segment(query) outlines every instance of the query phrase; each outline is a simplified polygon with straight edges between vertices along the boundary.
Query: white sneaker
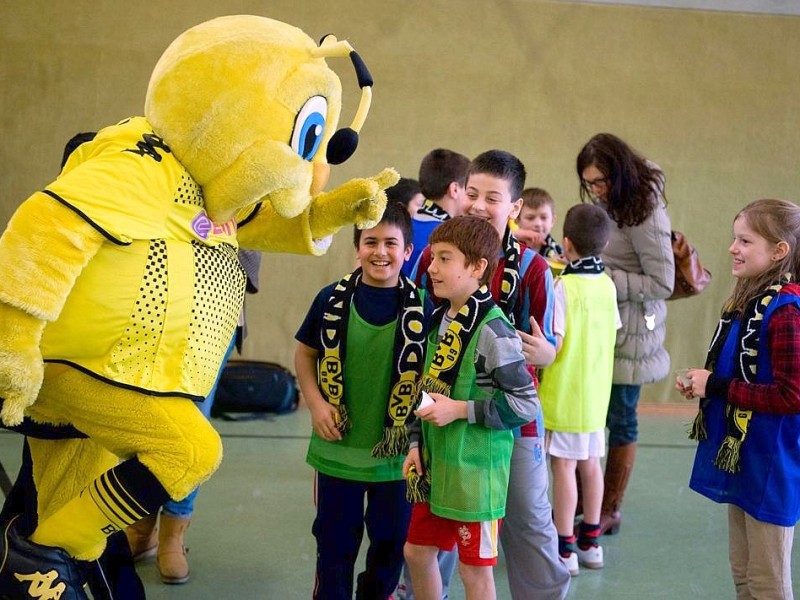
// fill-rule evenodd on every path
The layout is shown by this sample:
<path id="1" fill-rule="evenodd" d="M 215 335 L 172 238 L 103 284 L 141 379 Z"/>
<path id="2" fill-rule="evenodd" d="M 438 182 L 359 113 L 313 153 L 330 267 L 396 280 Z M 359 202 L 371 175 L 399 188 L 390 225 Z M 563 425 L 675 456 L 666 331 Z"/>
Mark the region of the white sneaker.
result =
<path id="1" fill-rule="evenodd" d="M 577 555 L 575 552 L 571 552 L 568 557 L 564 557 L 559 554 L 559 559 L 567 568 L 571 576 L 574 577 L 579 575 L 579 560 Z"/>
<path id="2" fill-rule="evenodd" d="M 395 591 L 393 596 L 390 596 L 390 600 L 395 597 L 397 600 L 406 600 L 406 587 L 404 583 L 400 582 L 397 587 Z"/>
<path id="3" fill-rule="evenodd" d="M 597 545 L 595 546 L 591 546 L 587 549 L 583 550 L 579 547 L 576 548 L 577 559 L 581 565 L 591 569 L 600 569 L 604 567 L 603 556 L 603 550 L 601 546 Z"/>

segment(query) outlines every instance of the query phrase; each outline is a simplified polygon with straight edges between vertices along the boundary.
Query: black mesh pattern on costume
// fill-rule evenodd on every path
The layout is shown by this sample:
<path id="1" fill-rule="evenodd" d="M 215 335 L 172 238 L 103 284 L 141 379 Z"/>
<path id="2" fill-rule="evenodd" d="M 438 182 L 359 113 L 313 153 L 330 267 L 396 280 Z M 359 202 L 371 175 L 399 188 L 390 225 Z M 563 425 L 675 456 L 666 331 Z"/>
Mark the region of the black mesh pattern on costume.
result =
<path id="1" fill-rule="evenodd" d="M 165 239 L 150 240 L 146 265 L 138 295 L 127 327 L 122 338 L 115 348 L 112 357 L 116 367 L 123 376 L 129 373 L 140 373 L 145 381 L 150 379 L 165 321 L 167 305 L 167 245 Z"/>
<path id="2" fill-rule="evenodd" d="M 204 208 L 204 200 L 201 188 L 187 172 L 181 174 L 181 180 L 175 193 L 174 202 L 180 204 L 188 204 Z"/>
<path id="3" fill-rule="evenodd" d="M 246 282 L 246 274 L 239 261 L 236 249 L 227 244 L 210 247 L 195 241 L 192 245 L 194 256 L 195 275 L 192 316 L 189 325 L 188 351 L 194 363 L 187 365 L 193 372 L 208 373 L 215 377 L 221 361 L 225 354 L 238 321 L 244 298 Z"/>

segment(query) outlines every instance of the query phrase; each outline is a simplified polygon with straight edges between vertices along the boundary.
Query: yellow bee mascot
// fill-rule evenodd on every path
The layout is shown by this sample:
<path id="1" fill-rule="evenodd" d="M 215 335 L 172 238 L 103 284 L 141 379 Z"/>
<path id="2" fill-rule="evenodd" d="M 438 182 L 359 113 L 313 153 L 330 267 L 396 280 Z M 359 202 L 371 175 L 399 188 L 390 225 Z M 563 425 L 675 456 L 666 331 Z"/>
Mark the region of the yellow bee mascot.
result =
<path id="1" fill-rule="evenodd" d="M 237 248 L 322 255 L 334 233 L 347 223 L 369 228 L 379 220 L 386 202 L 384 189 L 396 183 L 397 174 L 389 168 L 372 178 L 356 179 L 326 193 L 329 164 L 342 162 L 351 155 L 370 105 L 372 80 L 364 64 L 348 43 L 328 36 L 319 45 L 298 28 L 254 15 L 212 19 L 183 33 L 167 49 L 152 72 L 143 115 L 106 128 L 74 151 L 57 179 L 21 204 L 0 240 L 0 419 L 8 428 L 31 422 L 73 427 L 87 438 L 63 440 L 29 439 L 38 504 L 38 525 L 28 539 L 16 533 L 13 520 L 3 528 L 0 544 L 0 596 L 14 598 L 46 597 L 87 598 L 72 558 L 91 560 L 103 553 L 106 537 L 155 512 L 168 498 L 181 499 L 214 472 L 223 456 L 220 438 L 194 404 L 209 393 L 237 323 L 245 289 L 245 275 L 237 259 Z M 336 132 L 341 106 L 341 84 L 324 59 L 349 56 L 358 76 L 362 98 L 351 125 Z"/>

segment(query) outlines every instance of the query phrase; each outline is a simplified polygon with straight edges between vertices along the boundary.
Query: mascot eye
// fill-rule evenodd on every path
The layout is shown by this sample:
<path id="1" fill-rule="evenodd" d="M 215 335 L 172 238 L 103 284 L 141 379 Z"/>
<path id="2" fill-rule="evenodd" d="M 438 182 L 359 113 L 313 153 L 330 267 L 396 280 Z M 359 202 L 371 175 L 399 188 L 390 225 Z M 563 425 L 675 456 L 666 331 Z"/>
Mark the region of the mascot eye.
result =
<path id="1" fill-rule="evenodd" d="M 327 113 L 327 100 L 321 96 L 313 96 L 306 102 L 297 115 L 291 138 L 291 148 L 305 160 L 311 160 L 317 151 L 321 142 L 325 128 Z"/>

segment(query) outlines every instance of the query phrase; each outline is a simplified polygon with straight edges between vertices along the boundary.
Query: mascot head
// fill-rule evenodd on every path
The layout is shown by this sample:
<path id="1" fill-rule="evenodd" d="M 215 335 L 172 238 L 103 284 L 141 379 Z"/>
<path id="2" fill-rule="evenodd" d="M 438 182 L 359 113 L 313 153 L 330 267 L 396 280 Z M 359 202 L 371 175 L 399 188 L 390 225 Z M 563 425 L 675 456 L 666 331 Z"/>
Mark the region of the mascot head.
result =
<path id="1" fill-rule="evenodd" d="M 221 17 L 193 27 L 178 37 L 161 56 L 152 74 L 146 96 L 145 117 L 203 189 L 207 213 L 216 223 L 226 222 L 242 209 L 260 202 L 269 202 L 278 214 L 288 219 L 300 215 L 328 181 L 329 164 L 343 162 L 355 149 L 357 134 L 369 109 L 372 82 L 366 67 L 349 44 L 329 36 L 319 45 L 298 28 L 268 18 L 246 15 Z M 335 133 L 341 110 L 341 83 L 325 62 L 325 57 L 349 56 L 355 66 L 363 96 L 352 126 Z"/>

